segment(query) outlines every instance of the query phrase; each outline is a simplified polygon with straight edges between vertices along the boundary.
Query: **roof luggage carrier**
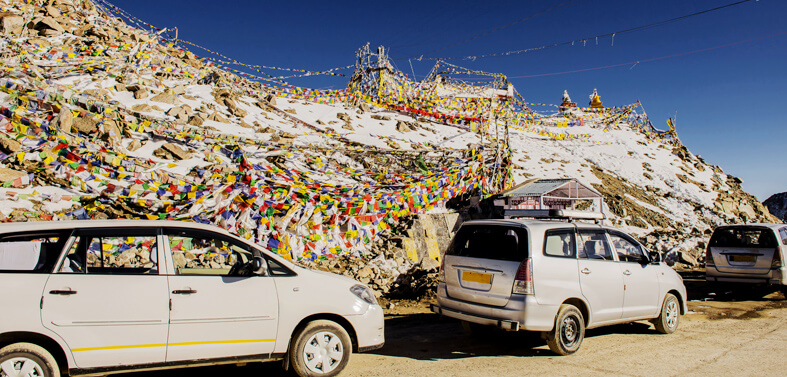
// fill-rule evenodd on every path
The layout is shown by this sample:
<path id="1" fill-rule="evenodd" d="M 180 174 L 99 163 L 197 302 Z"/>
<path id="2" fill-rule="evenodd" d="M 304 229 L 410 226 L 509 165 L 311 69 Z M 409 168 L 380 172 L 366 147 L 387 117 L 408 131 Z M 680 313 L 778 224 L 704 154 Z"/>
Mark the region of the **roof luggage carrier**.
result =
<path id="1" fill-rule="evenodd" d="M 517 218 L 526 217 L 540 219 L 546 219 L 567 220 L 571 221 L 576 220 L 593 220 L 597 223 L 607 218 L 603 213 L 577 210 L 563 209 L 545 209 L 541 210 L 537 209 L 506 209 L 504 213 L 504 218 Z"/>

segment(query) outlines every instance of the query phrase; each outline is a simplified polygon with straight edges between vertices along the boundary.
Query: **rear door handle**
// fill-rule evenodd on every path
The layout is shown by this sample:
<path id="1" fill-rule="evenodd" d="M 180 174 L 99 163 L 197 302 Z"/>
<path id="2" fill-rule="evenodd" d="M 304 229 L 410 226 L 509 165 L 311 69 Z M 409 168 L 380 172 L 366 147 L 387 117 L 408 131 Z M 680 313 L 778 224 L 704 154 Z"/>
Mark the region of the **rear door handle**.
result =
<path id="1" fill-rule="evenodd" d="M 629 270 L 627 270 L 622 273 L 627 276 L 632 274 L 631 273 Z"/>
<path id="2" fill-rule="evenodd" d="M 72 290 L 68 289 L 70 290 L 53 290 L 49 291 L 49 294 L 56 295 L 70 295 L 77 294 L 77 291 Z"/>
<path id="3" fill-rule="evenodd" d="M 592 272 L 588 269 L 588 268 L 584 268 L 580 271 L 584 274 L 588 274 Z"/>
<path id="4" fill-rule="evenodd" d="M 182 290 L 175 290 L 171 292 L 174 294 L 185 294 L 183 295 L 193 294 L 197 293 L 197 291 L 192 289 L 186 289 Z"/>

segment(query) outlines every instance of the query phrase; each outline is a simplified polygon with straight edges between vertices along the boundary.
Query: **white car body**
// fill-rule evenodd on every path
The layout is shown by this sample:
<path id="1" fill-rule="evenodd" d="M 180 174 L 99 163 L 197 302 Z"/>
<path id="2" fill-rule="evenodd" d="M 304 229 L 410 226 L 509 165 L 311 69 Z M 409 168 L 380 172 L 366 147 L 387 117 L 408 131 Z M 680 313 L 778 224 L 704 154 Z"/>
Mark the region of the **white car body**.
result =
<path id="1" fill-rule="evenodd" d="M 350 288 L 370 294 L 370 290 L 356 281 L 342 276 L 305 269 L 293 264 L 273 253 L 217 227 L 187 222 L 123 220 L 14 223 L 0 225 L 0 302 L 4 303 L 4 317 L 0 324 L 0 347 L 17 342 L 33 343 L 44 348 L 72 375 L 122 372 L 174 367 L 282 359 L 288 357 L 294 336 L 310 321 L 329 320 L 341 326 L 352 340 L 352 350 L 358 352 L 380 348 L 384 343 L 383 312 L 374 297 L 363 299 Z M 264 259 L 265 274 L 249 273 L 242 276 L 191 275 L 181 274 L 179 270 L 198 270 L 175 262 L 172 249 L 183 245 L 171 246 L 175 233 L 213 235 Z M 87 273 L 65 272 L 73 256 L 69 251 L 78 249 L 79 232 L 96 232 L 100 234 L 119 234 L 132 242 L 140 242 L 144 237 L 132 238 L 126 235 L 138 234 L 144 228 L 154 246 L 159 245 L 148 257 L 147 266 L 155 265 L 154 269 L 127 268 L 119 267 L 103 267 L 109 257 L 103 243 L 101 268 L 86 267 Z M 27 244 L 6 239 L 28 232 L 61 234 L 58 245 L 39 244 L 40 259 L 51 271 L 30 272 L 18 267 L 35 265 L 16 251 Z M 199 261 L 220 253 L 209 251 L 199 255 Z"/>
<path id="2" fill-rule="evenodd" d="M 506 330 L 520 330 L 548 332 L 555 328 L 557 315 L 563 305 L 573 305 L 582 313 L 585 329 L 639 320 L 652 320 L 659 317 L 665 297 L 669 294 L 677 296 L 681 314 L 686 312 L 686 290 L 679 275 L 669 267 L 658 261 L 651 260 L 644 247 L 632 238 L 613 228 L 590 224 L 533 220 L 476 220 L 464 223 L 457 233 L 443 258 L 437 294 L 437 305 L 432 308 L 437 313 L 475 324 L 496 326 Z M 594 234 L 609 245 L 624 239 L 633 253 L 640 253 L 645 259 L 638 261 L 626 261 L 613 250 L 607 260 L 582 257 L 582 247 L 575 247 L 581 235 Z M 507 236 L 497 235 L 490 239 L 479 239 L 483 243 L 473 250 L 473 236 L 462 236 L 464 229 L 491 229 L 495 227 L 508 230 Z M 498 255 L 496 250 L 515 247 L 515 237 L 519 241 L 520 255 Z M 530 282 L 517 282 L 517 276 L 528 271 L 524 263 L 529 263 Z M 451 251 L 464 246 L 472 255 L 457 255 Z M 564 237 L 565 244 L 555 243 L 556 237 Z M 546 234 L 553 235 L 552 241 L 546 241 Z M 597 241 L 587 240 L 588 245 L 594 245 Z M 511 241 L 500 240 L 511 236 Z"/>

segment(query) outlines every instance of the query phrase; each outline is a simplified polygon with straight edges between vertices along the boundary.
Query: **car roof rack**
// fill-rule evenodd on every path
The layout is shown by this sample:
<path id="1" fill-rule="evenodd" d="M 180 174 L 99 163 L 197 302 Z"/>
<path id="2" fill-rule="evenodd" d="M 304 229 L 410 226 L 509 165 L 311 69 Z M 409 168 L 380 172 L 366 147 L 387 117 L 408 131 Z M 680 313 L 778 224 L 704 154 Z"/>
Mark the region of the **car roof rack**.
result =
<path id="1" fill-rule="evenodd" d="M 563 209 L 506 209 L 504 213 L 505 218 L 515 218 L 526 217 L 540 219 L 552 219 L 575 220 L 594 220 L 597 222 L 607 219 L 603 213 L 577 210 Z"/>

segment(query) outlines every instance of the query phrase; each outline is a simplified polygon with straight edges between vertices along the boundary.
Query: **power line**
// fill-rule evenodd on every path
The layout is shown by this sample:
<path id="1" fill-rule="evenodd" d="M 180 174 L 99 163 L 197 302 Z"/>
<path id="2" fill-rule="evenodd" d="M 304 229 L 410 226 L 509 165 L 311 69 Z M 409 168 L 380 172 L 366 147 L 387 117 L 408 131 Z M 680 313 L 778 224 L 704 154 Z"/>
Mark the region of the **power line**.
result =
<path id="1" fill-rule="evenodd" d="M 736 45 L 755 41 L 770 38 L 787 34 L 787 32 L 783 32 L 762 37 L 712 47 L 686 52 L 659 57 L 616 64 L 604 66 L 589 68 L 567 71 L 543 74 L 516 76 L 508 76 L 507 79 L 518 78 L 528 78 L 549 76 L 589 71 L 632 65 L 659 60 L 692 54 L 712 50 Z"/>
<path id="2" fill-rule="evenodd" d="M 548 13 L 567 4 L 576 0 L 568 0 L 557 5 L 527 17 L 502 26 L 491 30 L 487 32 L 483 33 L 462 41 L 422 54 L 399 59 L 395 60 L 402 60 L 414 58 L 425 55 L 444 50 L 479 38 L 493 33 L 503 29 L 536 17 L 543 14 Z"/>
<path id="3" fill-rule="evenodd" d="M 572 45 L 576 43 L 585 43 L 590 40 L 607 37 L 613 37 L 618 34 L 633 32 L 670 23 L 692 17 L 719 10 L 749 2 L 754 0 L 741 0 L 736 2 L 689 14 L 649 24 L 622 30 L 574 40 L 531 48 L 509 51 L 498 53 L 479 55 L 473 55 L 457 57 L 431 58 L 421 58 L 429 60 L 446 60 L 465 59 L 472 60 L 490 57 L 515 55 L 528 52 L 566 45 Z M 407 58 L 402 58 L 396 60 L 409 59 Z"/>

